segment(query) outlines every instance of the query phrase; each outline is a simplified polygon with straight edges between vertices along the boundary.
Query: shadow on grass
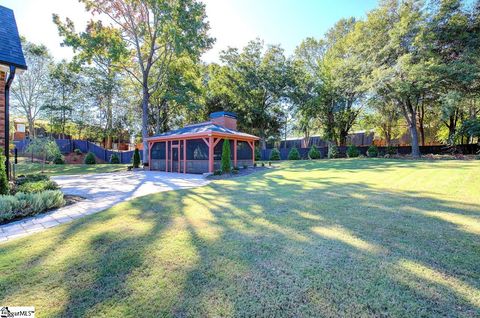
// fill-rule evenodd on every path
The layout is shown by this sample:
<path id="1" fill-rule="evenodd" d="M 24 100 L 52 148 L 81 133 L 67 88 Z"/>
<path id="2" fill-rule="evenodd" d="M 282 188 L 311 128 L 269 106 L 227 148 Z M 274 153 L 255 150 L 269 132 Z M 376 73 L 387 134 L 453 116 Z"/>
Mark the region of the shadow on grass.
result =
<path id="1" fill-rule="evenodd" d="M 38 236 L 45 244 L 30 253 L 17 255 L 14 266 L 0 262 L 7 271 L 0 279 L 0 300 L 18 300 L 53 286 L 62 300 L 59 309 L 51 311 L 53 316 L 73 317 L 86 315 L 125 316 L 322 316 L 475 316 L 480 313 L 479 223 L 480 205 L 468 203 L 459 204 L 411 191 L 398 192 L 375 188 L 364 182 L 339 182 L 335 176 L 323 179 L 308 178 L 300 180 L 276 170 L 216 183 L 202 188 L 163 193 L 140 198 L 83 220 Z M 34 237 L 0 247 L 0 255 L 14 255 L 35 244 Z M 52 301 L 37 297 L 32 298 L 41 306 Z M 7 288 L 20 281 L 24 284 L 18 289 Z M 286 167 L 289 172 L 295 173 L 301 167 Z"/>

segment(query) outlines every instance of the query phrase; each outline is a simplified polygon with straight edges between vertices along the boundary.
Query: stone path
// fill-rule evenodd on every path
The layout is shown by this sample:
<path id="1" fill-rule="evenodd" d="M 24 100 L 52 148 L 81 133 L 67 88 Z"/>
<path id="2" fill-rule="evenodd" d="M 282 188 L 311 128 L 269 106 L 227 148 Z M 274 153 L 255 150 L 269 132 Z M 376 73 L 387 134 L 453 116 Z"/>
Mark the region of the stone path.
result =
<path id="1" fill-rule="evenodd" d="M 144 171 L 136 172 L 108 173 L 71 176 L 60 176 L 52 177 L 60 186 L 64 194 L 78 195 L 87 199 L 53 211 L 0 226 L 0 243 L 20 237 L 32 234 L 60 224 L 67 223 L 79 218 L 102 211 L 124 201 L 130 200 L 136 197 L 154 193 L 172 190 L 196 187 L 205 185 L 210 182 L 199 175 Z"/>

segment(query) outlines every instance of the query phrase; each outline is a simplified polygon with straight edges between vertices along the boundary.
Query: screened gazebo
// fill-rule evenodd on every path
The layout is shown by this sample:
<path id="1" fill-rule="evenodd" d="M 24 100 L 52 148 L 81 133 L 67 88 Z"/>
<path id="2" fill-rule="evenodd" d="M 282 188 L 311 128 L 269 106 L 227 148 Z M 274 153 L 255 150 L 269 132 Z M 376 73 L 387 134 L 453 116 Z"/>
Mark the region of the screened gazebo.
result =
<path id="1" fill-rule="evenodd" d="M 156 135 L 147 139 L 149 147 L 149 164 L 150 170 L 154 170 L 181 173 L 211 173 L 215 170 L 220 169 L 223 141 L 228 139 L 230 144 L 232 165 L 240 167 L 246 165 L 250 166 L 254 164 L 255 158 L 255 143 L 259 138 L 255 136 L 237 131 L 237 117 L 234 113 L 228 112 L 218 112 L 210 114 L 210 121 L 186 126 L 183 128 Z"/>

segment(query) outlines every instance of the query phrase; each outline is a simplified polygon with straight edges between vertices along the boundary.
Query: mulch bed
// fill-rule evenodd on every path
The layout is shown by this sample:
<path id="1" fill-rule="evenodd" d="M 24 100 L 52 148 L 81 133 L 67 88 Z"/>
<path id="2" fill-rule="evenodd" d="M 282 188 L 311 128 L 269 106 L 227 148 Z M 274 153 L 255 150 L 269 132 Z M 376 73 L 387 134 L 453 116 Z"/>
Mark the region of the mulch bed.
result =
<path id="1" fill-rule="evenodd" d="M 246 169 L 240 168 L 236 174 L 234 173 L 230 173 L 219 175 L 211 175 L 206 177 L 207 179 L 212 180 L 217 180 L 230 179 L 245 176 L 254 173 L 271 169 L 275 168 L 272 166 L 258 167 L 258 166 L 254 168 L 253 167 L 249 167 Z"/>

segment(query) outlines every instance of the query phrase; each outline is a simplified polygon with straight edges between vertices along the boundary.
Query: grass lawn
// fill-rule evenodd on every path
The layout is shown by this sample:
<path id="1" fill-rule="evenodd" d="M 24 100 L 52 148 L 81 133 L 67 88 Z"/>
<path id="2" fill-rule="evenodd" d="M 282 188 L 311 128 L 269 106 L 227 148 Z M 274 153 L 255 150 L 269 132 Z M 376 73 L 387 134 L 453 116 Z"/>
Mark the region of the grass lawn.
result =
<path id="1" fill-rule="evenodd" d="M 480 311 L 480 161 L 405 161 L 365 159 L 283 163 L 281 168 L 238 178 L 215 182 L 200 188 L 155 194 L 123 203 L 104 212 L 31 236 L 0 245 L 0 305 L 35 305 L 37 317 L 78 316 L 130 317 L 205 317 L 251 316 L 278 317 L 373 317 L 479 317 Z"/>
<path id="2" fill-rule="evenodd" d="M 127 171 L 127 164 L 97 164 L 93 165 L 77 164 L 72 164 L 56 165 L 52 164 L 50 165 L 45 165 L 45 174 L 50 175 L 72 175 L 94 173 L 116 172 L 119 171 Z M 32 163 L 22 158 L 16 166 L 16 175 L 41 173 L 42 165 L 36 162 Z"/>

